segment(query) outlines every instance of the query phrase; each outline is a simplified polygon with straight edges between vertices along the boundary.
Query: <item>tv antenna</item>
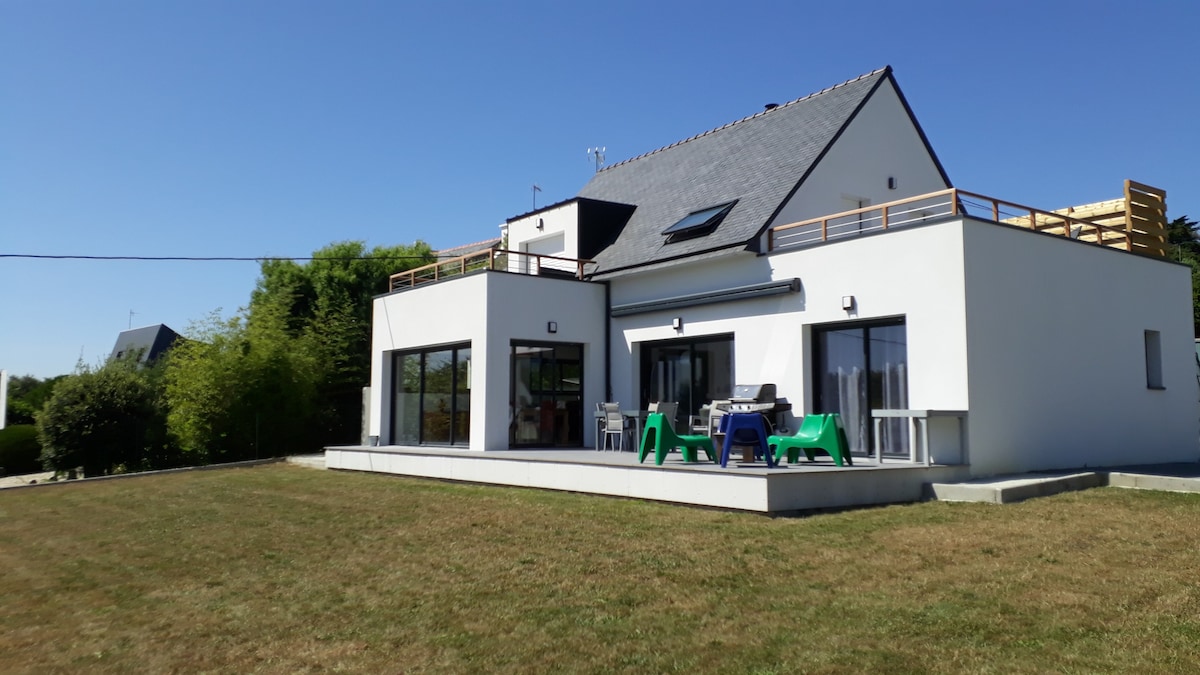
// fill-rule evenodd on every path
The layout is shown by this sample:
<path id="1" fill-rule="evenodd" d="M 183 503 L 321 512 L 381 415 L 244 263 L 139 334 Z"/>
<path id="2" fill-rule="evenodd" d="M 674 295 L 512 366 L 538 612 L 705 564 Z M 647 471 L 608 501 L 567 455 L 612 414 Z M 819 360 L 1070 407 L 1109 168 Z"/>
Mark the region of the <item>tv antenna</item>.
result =
<path id="1" fill-rule="evenodd" d="M 542 191 L 542 188 L 536 184 L 532 184 L 531 189 L 532 187 L 533 199 L 533 210 L 536 210 L 536 203 L 537 193 Z"/>
<path id="2" fill-rule="evenodd" d="M 129 311 L 129 315 L 128 328 L 131 329 L 132 327 L 132 321 L 133 317 L 137 314 L 135 311 L 131 310 Z"/>
<path id="3" fill-rule="evenodd" d="M 593 159 L 595 166 L 595 171 L 599 172 L 604 164 L 606 147 L 600 147 L 587 148 L 587 154 Z"/>

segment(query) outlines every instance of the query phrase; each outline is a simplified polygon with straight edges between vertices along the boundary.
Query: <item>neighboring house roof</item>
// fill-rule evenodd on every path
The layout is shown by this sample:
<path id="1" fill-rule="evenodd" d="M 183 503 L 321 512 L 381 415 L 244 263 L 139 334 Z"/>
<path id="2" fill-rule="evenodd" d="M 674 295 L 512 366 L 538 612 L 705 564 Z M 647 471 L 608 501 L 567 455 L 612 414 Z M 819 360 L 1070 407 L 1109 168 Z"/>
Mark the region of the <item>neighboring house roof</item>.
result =
<path id="1" fill-rule="evenodd" d="M 182 337 L 164 324 L 158 324 L 120 332 L 110 358 L 121 358 L 131 353 L 138 352 L 138 362 L 144 364 L 152 362 L 173 346 Z"/>
<path id="2" fill-rule="evenodd" d="M 435 255 L 440 259 L 453 258 L 467 255 L 477 252 L 499 247 L 501 241 L 500 237 L 486 240 L 469 244 L 462 245 L 451 248 L 435 251 Z"/>
<path id="3" fill-rule="evenodd" d="M 860 77 L 638 157 L 601 169 L 578 193 L 582 197 L 636 205 L 636 209 L 612 245 L 596 256 L 599 276 L 628 268 L 655 265 L 725 248 L 731 253 L 752 243 L 793 194 L 881 83 L 892 79 L 889 66 Z M 709 235 L 667 244 L 663 231 L 690 213 L 736 200 L 736 205 Z"/>

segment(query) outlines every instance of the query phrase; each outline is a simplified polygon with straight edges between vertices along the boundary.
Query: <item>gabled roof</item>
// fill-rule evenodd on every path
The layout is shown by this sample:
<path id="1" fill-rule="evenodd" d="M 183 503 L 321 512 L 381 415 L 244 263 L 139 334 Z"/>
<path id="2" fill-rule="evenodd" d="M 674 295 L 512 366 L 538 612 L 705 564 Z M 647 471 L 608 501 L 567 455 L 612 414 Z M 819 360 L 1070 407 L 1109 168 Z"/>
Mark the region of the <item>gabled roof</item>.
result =
<path id="1" fill-rule="evenodd" d="M 890 78 L 890 66 L 638 157 L 607 167 L 594 175 L 578 196 L 636 205 L 635 211 L 614 243 L 596 256 L 600 276 L 631 267 L 655 264 L 717 250 L 744 247 L 754 240 L 800 185 L 881 83 Z M 710 235 L 667 245 L 663 231 L 691 212 L 736 200 L 737 204 Z"/>
<path id="2" fill-rule="evenodd" d="M 110 358 L 121 358 L 136 352 L 138 362 L 144 364 L 153 362 L 182 337 L 164 324 L 158 324 L 120 332 Z"/>
<path id="3" fill-rule="evenodd" d="M 490 239 L 445 249 L 438 250 L 434 252 L 435 256 L 440 259 L 455 258 L 490 249 L 497 248 L 501 243 L 501 238 Z"/>

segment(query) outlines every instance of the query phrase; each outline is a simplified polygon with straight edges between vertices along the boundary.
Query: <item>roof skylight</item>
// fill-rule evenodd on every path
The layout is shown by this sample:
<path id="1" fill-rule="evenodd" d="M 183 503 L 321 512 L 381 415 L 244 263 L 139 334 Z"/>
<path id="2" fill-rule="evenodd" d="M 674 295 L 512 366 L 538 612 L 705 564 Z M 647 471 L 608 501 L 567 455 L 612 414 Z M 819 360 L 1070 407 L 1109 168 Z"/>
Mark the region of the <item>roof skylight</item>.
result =
<path id="1" fill-rule="evenodd" d="M 710 207 L 690 213 L 661 233 L 668 236 L 667 243 L 708 235 L 717 227 L 732 209 L 736 201 Z"/>

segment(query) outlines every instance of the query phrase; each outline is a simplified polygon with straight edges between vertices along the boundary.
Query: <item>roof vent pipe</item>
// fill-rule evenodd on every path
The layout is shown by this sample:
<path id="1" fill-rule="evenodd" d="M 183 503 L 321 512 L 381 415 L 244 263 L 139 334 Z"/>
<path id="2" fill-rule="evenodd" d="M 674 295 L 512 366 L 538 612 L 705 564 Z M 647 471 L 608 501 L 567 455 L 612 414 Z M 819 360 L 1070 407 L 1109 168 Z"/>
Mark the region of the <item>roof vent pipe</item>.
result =
<path id="1" fill-rule="evenodd" d="M 769 111 L 779 107 L 779 103 L 768 103 L 764 105 L 764 111 Z"/>

